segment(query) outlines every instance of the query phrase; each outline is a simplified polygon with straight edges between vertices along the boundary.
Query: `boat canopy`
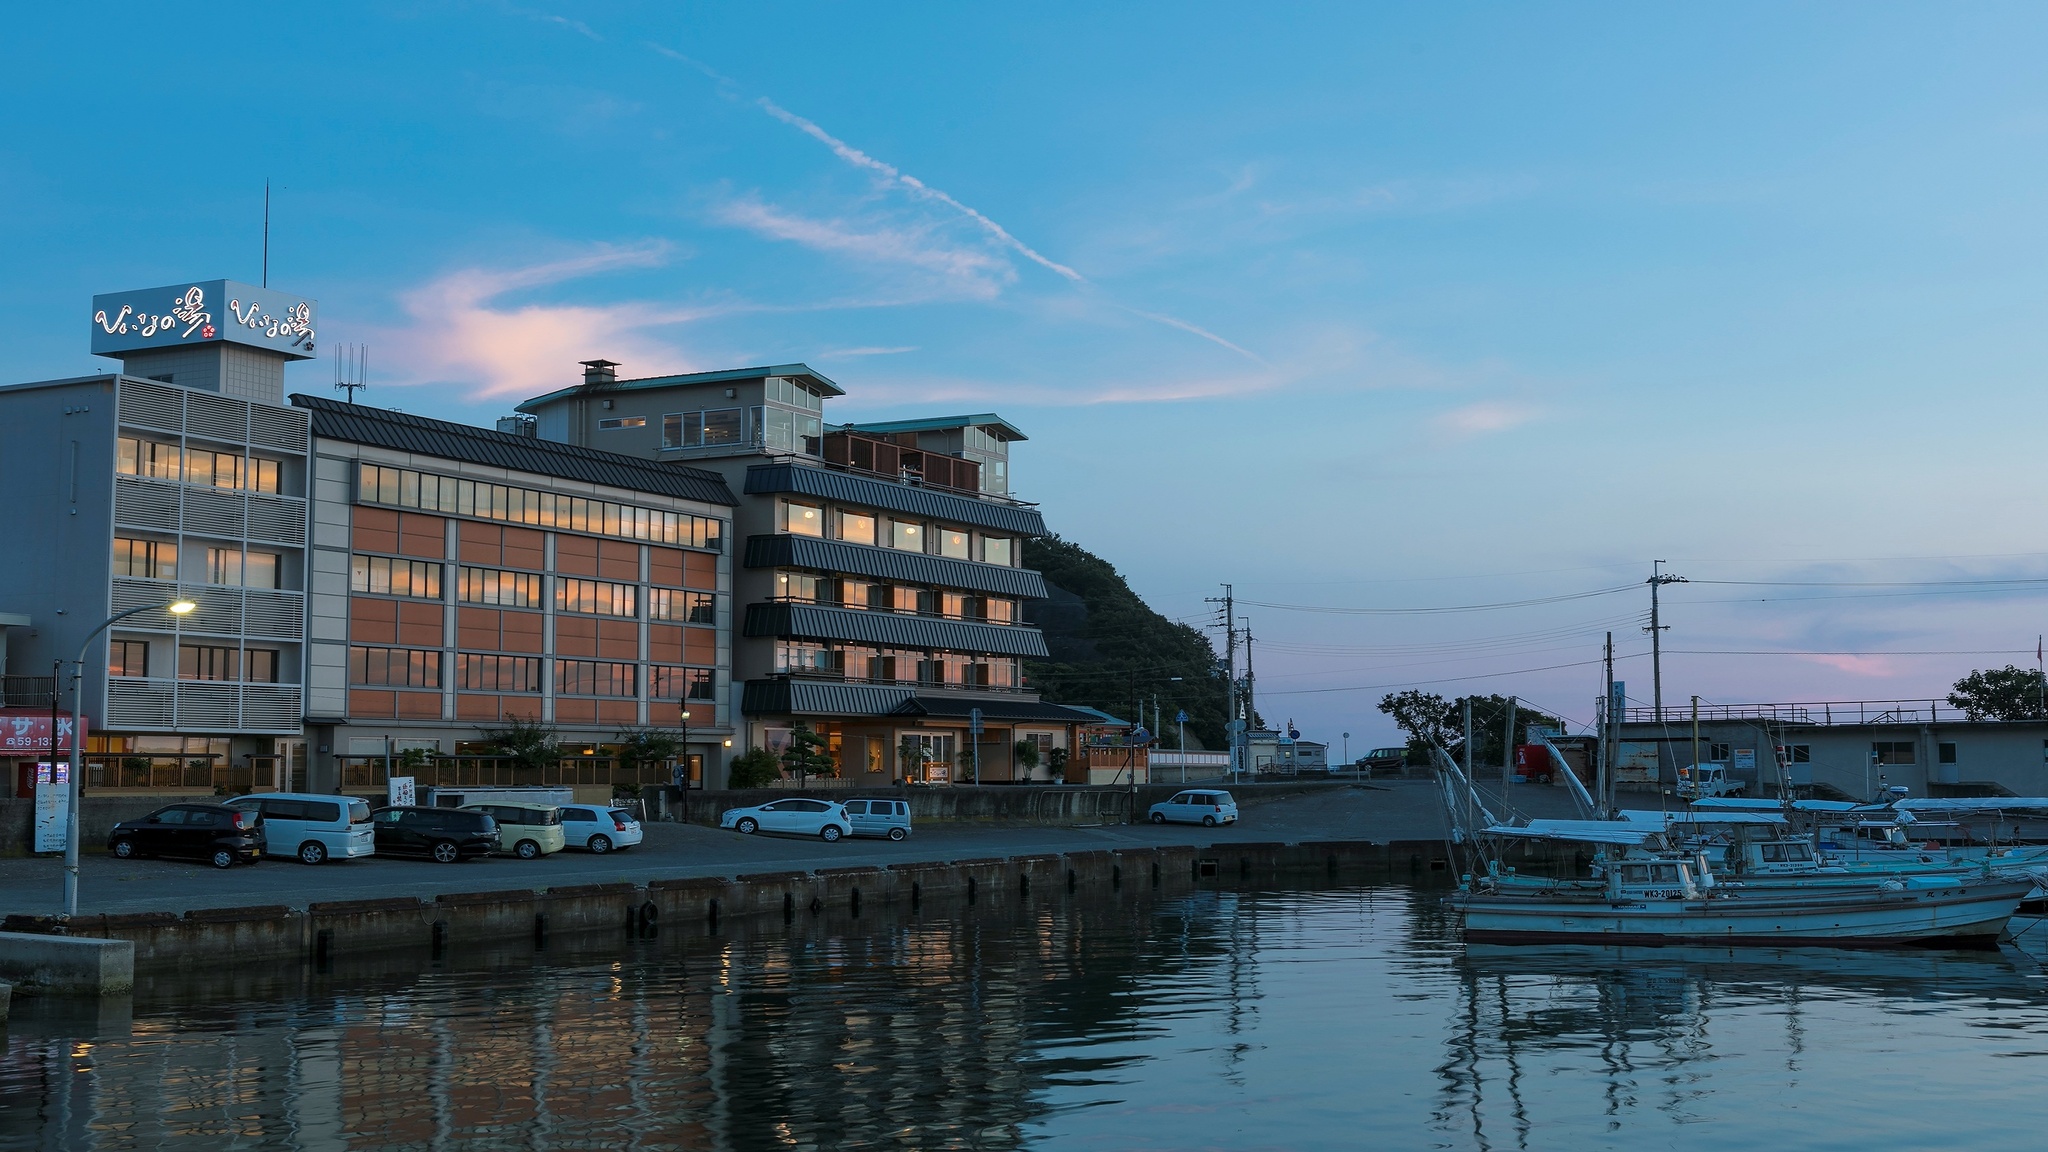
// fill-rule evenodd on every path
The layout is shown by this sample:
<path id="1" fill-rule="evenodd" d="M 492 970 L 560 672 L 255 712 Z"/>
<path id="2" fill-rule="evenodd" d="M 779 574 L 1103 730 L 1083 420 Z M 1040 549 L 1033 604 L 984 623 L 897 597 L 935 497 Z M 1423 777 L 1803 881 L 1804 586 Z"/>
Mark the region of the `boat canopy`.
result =
<path id="1" fill-rule="evenodd" d="M 1782 811 L 1787 806 L 1780 801 L 1762 798 L 1709 797 L 1692 801 L 1691 808 L 1698 810 L 1713 810 Z M 1789 807 L 1794 811 L 1812 813 L 1836 813 L 1853 811 L 1863 806 L 1851 802 L 1819 800 L 1794 800 Z"/>
<path id="2" fill-rule="evenodd" d="M 1509 838 L 1579 842 L 1636 846 L 1661 835 L 1661 830 L 1619 821 L 1540 819 L 1521 826 L 1497 825 L 1484 829 L 1485 835 Z"/>
<path id="3" fill-rule="evenodd" d="M 1675 811 L 1623 810 L 1620 814 L 1623 822 L 1655 829 L 1685 825 L 1709 825 L 1782 826 L 1789 821 L 1778 811 Z"/>
<path id="4" fill-rule="evenodd" d="M 1893 806 L 1896 810 L 1937 815 L 2007 811 L 2048 810 L 2048 797 L 1970 797 L 1966 798 L 1916 798 L 1899 800 Z"/>

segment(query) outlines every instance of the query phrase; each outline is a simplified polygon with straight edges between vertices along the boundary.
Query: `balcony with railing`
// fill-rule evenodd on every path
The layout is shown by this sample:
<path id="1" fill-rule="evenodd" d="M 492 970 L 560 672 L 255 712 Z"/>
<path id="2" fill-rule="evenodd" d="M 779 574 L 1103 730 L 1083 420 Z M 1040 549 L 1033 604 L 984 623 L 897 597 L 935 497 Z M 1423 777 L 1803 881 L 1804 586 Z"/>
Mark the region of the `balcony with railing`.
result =
<path id="1" fill-rule="evenodd" d="M 827 464 L 892 480 L 981 496 L 980 464 L 976 461 L 922 449 L 914 432 L 885 437 L 839 430 L 823 437 L 822 454 Z"/>
<path id="2" fill-rule="evenodd" d="M 1700 704 L 1698 714 L 1700 722 L 1750 722 L 1787 725 L 1818 726 L 1956 723 L 1971 719 L 1963 710 L 1941 700 L 1895 700 Z M 1667 705 L 1660 715 L 1654 708 L 1633 707 L 1622 710 L 1621 719 L 1624 724 L 1690 725 L 1694 712 L 1689 704 Z"/>
<path id="3" fill-rule="evenodd" d="M 26 676 L 9 675 L 0 677 L 0 706 L 12 708 L 51 708 L 54 702 L 55 678 L 45 676 Z"/>

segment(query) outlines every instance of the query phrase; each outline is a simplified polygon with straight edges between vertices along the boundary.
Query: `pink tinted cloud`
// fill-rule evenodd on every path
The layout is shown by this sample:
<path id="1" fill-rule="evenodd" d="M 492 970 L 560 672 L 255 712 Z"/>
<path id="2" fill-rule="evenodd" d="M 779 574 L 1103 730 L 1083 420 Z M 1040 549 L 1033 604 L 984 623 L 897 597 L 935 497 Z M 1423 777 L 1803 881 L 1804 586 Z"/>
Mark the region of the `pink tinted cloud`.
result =
<path id="1" fill-rule="evenodd" d="M 648 335 L 649 330 L 701 318 L 710 310 L 664 307 L 634 302 L 613 305 L 499 304 L 499 298 L 519 289 L 540 287 L 613 270 L 659 265 L 667 256 L 665 244 L 600 246 L 568 259 L 506 269 L 469 268 L 445 274 L 405 294 L 401 301 L 411 323 L 386 334 L 382 343 L 391 346 L 411 383 L 459 381 L 473 398 L 535 395 L 577 380 L 577 361 L 599 357 L 647 366 L 649 371 L 685 371 L 694 367 L 676 346 Z"/>

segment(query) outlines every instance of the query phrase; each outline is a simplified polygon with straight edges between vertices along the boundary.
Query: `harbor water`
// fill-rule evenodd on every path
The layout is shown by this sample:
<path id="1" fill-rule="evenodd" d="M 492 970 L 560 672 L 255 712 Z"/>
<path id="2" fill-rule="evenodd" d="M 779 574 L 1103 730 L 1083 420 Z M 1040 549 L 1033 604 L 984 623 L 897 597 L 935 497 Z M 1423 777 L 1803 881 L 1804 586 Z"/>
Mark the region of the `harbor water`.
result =
<path id="1" fill-rule="evenodd" d="M 1464 947 L 1433 889 L 1388 885 L 1307 891 L 1215 891 L 843 917 L 464 954 L 395 956 L 332 970 L 213 973 L 144 979 L 131 1003 L 17 1000 L 0 1055 L 0 1149 L 1007 1149 L 1805 1149 L 2036 1148 L 2048 1121 L 2048 986 L 2027 921 L 2018 944 L 1982 953 Z"/>

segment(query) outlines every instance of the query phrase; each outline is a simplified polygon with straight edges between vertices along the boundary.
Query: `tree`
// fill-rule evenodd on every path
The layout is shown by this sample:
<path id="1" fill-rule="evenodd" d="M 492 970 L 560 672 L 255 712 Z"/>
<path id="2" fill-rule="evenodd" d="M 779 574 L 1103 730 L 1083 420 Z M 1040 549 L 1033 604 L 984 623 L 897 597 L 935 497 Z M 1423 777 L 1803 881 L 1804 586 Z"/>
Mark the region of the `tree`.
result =
<path id="1" fill-rule="evenodd" d="M 1070 755 L 1069 750 L 1063 747 L 1053 747 L 1048 754 L 1048 765 L 1050 773 L 1056 782 L 1065 781 L 1065 771 Z"/>
<path id="2" fill-rule="evenodd" d="M 555 728 L 534 718 L 513 716 L 509 718 L 503 727 L 481 729 L 484 739 L 510 760 L 515 769 L 539 771 L 558 763 L 562 754 Z"/>
<path id="3" fill-rule="evenodd" d="M 774 782 L 780 775 L 780 765 L 775 755 L 765 749 L 756 748 L 733 759 L 727 772 L 729 786 L 736 789 L 765 787 Z"/>
<path id="4" fill-rule="evenodd" d="M 1408 734 L 1409 760 L 1427 762 L 1429 745 L 1434 742 L 1464 764 L 1463 708 L 1468 697 L 1447 701 L 1439 695 L 1412 690 L 1385 696 L 1378 707 Z M 1476 765 L 1500 765 L 1506 755 L 1508 696 L 1490 695 L 1470 697 L 1475 747 L 1472 762 Z M 1515 743 L 1526 743 L 1531 726 L 1564 727 L 1564 722 L 1518 701 L 1515 708 Z"/>
<path id="5" fill-rule="evenodd" d="M 908 735 L 901 738 L 899 746 L 899 766 L 904 782 L 924 782 L 925 765 L 929 757 L 926 747 L 920 739 L 914 736 Z"/>
<path id="6" fill-rule="evenodd" d="M 1040 762 L 1040 754 L 1037 741 L 1028 739 L 1015 741 L 1014 751 L 1015 761 L 1027 779 Z"/>
<path id="7" fill-rule="evenodd" d="M 829 753 L 827 739 L 810 728 L 807 722 L 799 720 L 794 724 L 788 746 L 781 755 L 780 760 L 784 772 L 795 771 L 801 784 L 807 776 L 833 777 L 838 775 L 836 764 Z"/>
<path id="8" fill-rule="evenodd" d="M 1956 682 L 1946 700 L 1952 705 L 1963 710 L 1970 720 L 2012 721 L 2043 718 L 2042 700 L 2043 680 L 2041 672 L 2008 665 L 2001 669 L 1974 671 Z"/>
<path id="9" fill-rule="evenodd" d="M 620 771 L 619 775 L 626 778 L 619 783 L 637 790 L 639 777 L 644 765 L 664 763 L 676 759 L 685 752 L 683 741 L 675 733 L 660 729 L 623 729 L 616 734 L 616 758 Z"/>

